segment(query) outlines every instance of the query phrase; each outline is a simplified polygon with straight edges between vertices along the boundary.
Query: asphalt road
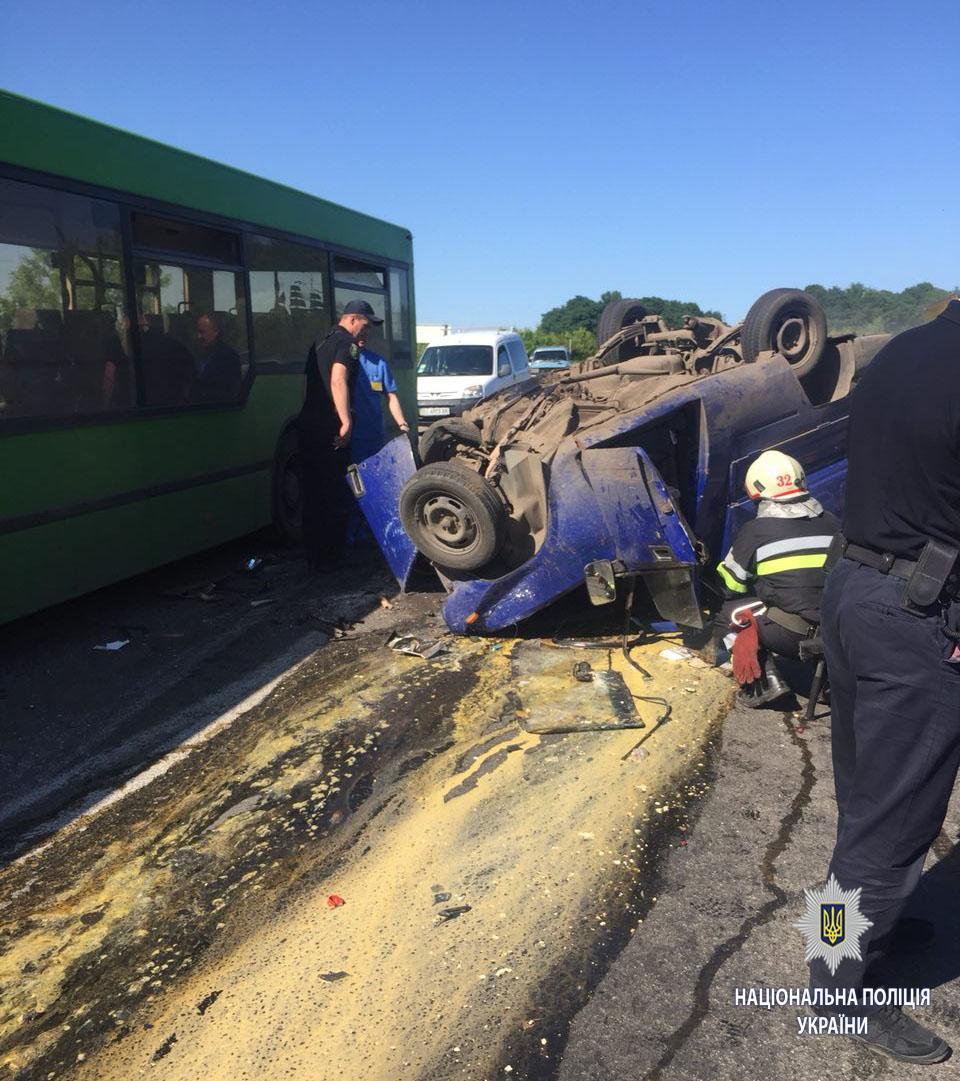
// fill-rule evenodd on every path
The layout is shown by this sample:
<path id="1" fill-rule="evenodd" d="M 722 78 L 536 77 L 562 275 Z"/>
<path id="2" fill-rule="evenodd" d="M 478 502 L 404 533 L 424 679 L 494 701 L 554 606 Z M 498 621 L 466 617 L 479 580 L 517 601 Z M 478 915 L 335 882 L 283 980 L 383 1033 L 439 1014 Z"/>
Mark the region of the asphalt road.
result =
<path id="1" fill-rule="evenodd" d="M 0 877 L 0 1018 L 6 1025 L 0 1077 L 200 1076 L 319 1077 L 319 1061 L 372 1078 L 554 1081 L 901 1078 L 912 1071 L 843 1037 L 798 1035 L 797 1009 L 736 1006 L 735 988 L 804 986 L 803 946 L 797 930 L 804 888 L 821 884 L 835 827 L 826 710 L 807 727 L 793 713 L 725 710 L 720 677 L 660 659 L 656 642 L 643 654 L 664 693 L 684 708 L 637 756 L 630 732 L 533 737 L 522 731 L 512 690 L 536 703 L 506 659 L 509 642 L 464 644 L 440 661 L 392 660 L 382 644 L 391 629 L 442 631 L 435 593 L 397 600 L 395 585 L 375 555 L 328 579 L 308 578 L 299 561 L 255 537 L 1 628 L 0 824 L 5 868 Z M 935 947 L 897 958 L 884 983 L 933 989 L 923 1019 L 960 1045 L 960 932 L 953 915 L 960 873 L 960 807 L 955 800 L 912 909 L 939 927 Z M 434 894 L 471 909 L 438 932 Z M 350 895 L 333 940 L 326 897 L 334 884 Z M 126 782 L 145 786 L 101 811 L 95 808 Z M 928 1076 L 960 1073 L 952 1059 Z M 93 649 L 114 640 L 130 643 L 118 652 Z M 253 573 L 243 567 L 252 555 L 265 560 Z"/>
<path id="2" fill-rule="evenodd" d="M 241 704 L 322 645 L 343 626 L 377 608 L 381 594 L 396 595 L 396 585 L 379 556 L 371 551 L 336 576 L 308 576 L 298 554 L 274 547 L 267 534 L 247 538 L 0 627 L 0 713 L 3 717 L 0 757 L 0 865 L 97 802 L 150 763 Z M 112 642 L 127 642 L 118 652 L 97 649 Z M 254 572 L 244 569 L 250 558 L 263 560 Z"/>
<path id="3" fill-rule="evenodd" d="M 558 1081 L 716 1081 L 744 1078 L 831 1081 L 840 1078 L 953 1077 L 960 1075 L 957 1058 L 935 1066 L 907 1067 L 843 1036 L 798 1034 L 797 1006 L 768 1009 L 734 1004 L 736 988 L 805 988 L 802 936 L 792 925 L 803 916 L 803 889 L 823 885 L 836 822 L 830 759 L 830 718 L 824 709 L 808 728 L 789 715 L 768 711 L 733 711 L 724 723 L 710 791 L 691 830 L 688 846 L 665 852 L 656 904 L 571 1025 Z M 876 981 L 883 987 L 931 988 L 931 1006 L 915 1014 L 960 1049 L 960 932 L 955 913 L 960 884 L 960 801 L 955 799 L 908 914 L 933 920 L 937 930 L 935 944 L 920 952 L 903 951 Z"/>

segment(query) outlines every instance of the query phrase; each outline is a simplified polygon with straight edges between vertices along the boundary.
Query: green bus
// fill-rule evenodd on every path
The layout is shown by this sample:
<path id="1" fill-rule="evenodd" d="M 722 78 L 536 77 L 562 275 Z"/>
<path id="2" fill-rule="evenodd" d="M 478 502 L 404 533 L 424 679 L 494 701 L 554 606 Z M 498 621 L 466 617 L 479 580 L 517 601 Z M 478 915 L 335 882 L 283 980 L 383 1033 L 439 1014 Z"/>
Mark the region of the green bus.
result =
<path id="1" fill-rule="evenodd" d="M 302 401 L 304 361 L 310 342 L 329 328 L 349 299 L 364 298 L 385 321 L 371 346 L 390 360 L 407 416 L 416 417 L 412 241 L 408 230 L 237 170 L 6 92 L 0 96 L 0 623 L 275 523 L 291 537 L 298 531 L 299 493 L 295 419 Z"/>

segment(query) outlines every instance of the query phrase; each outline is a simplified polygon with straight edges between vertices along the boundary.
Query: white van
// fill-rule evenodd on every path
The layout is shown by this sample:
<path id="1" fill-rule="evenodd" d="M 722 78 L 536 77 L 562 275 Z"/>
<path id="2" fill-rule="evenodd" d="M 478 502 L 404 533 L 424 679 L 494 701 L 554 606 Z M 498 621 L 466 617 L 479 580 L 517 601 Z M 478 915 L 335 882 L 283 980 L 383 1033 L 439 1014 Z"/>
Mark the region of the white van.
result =
<path id="1" fill-rule="evenodd" d="M 523 342 L 516 333 L 500 331 L 465 331 L 438 338 L 427 346 L 420 359 L 417 370 L 417 393 L 420 424 L 426 425 L 441 417 L 457 416 L 480 401 L 507 388 L 525 388 L 533 383 Z"/>

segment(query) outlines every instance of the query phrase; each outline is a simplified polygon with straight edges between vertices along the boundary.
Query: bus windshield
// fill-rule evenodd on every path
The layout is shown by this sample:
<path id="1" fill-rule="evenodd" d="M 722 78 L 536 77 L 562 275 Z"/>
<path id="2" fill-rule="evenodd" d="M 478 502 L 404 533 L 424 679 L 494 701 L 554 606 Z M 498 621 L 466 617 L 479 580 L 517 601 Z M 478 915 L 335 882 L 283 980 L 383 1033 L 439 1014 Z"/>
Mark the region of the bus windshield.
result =
<path id="1" fill-rule="evenodd" d="M 493 347 L 484 345 L 429 346 L 423 353 L 417 369 L 417 375 L 442 376 L 487 376 L 493 374 Z"/>

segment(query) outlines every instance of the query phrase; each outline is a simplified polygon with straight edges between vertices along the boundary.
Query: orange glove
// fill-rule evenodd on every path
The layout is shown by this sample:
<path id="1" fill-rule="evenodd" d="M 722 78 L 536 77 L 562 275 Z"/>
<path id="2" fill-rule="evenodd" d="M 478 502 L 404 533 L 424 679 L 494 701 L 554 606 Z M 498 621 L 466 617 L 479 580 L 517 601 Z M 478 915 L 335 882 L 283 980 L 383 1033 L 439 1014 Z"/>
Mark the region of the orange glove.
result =
<path id="1" fill-rule="evenodd" d="M 761 670 L 758 658 L 759 641 L 757 626 L 752 613 L 747 613 L 744 617 L 747 622 L 745 627 L 738 632 L 731 651 L 731 660 L 734 677 L 740 685 L 744 686 L 761 677 Z"/>

